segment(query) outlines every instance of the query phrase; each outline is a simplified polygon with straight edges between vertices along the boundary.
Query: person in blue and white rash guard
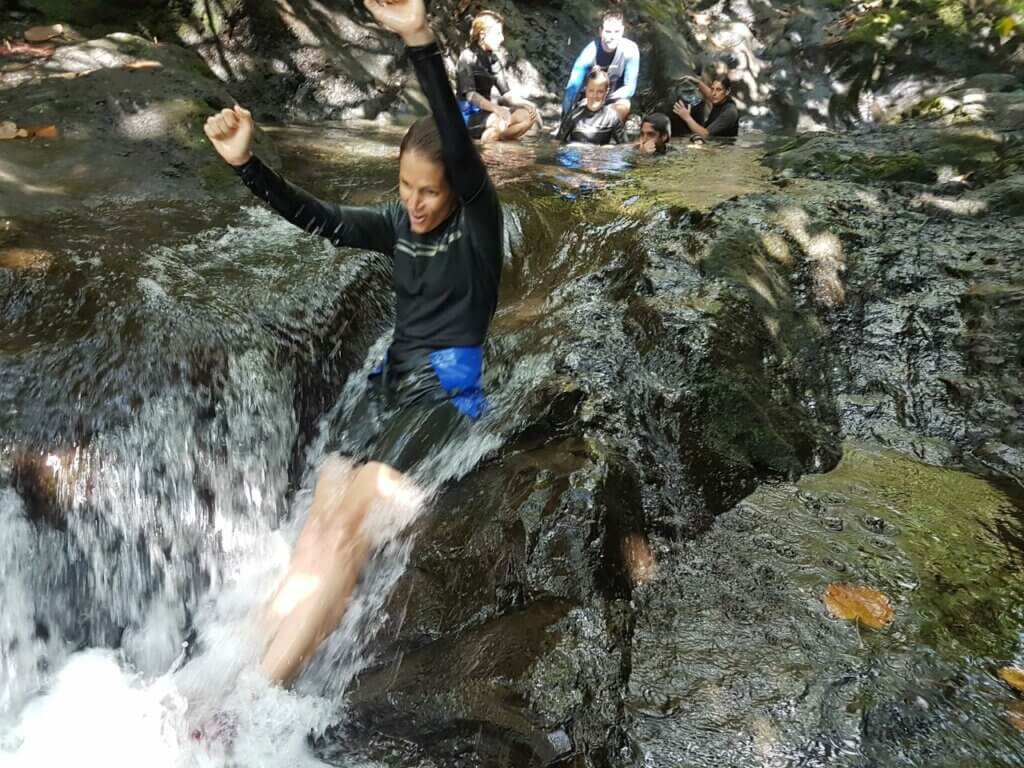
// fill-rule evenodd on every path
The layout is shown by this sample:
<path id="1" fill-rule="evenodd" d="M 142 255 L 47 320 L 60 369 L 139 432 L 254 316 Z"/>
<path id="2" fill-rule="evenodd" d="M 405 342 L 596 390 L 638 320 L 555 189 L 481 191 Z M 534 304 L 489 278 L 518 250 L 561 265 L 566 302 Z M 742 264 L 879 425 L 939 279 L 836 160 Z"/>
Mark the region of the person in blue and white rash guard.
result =
<path id="1" fill-rule="evenodd" d="M 624 124 L 631 110 L 631 100 L 635 94 L 639 74 L 640 54 L 636 43 L 624 37 L 624 17 L 620 11 L 607 11 L 602 15 L 600 37 L 590 42 L 577 57 L 564 93 L 562 103 L 562 117 L 570 113 L 580 99 L 580 92 L 589 74 L 595 67 L 606 72 L 609 78 L 610 86 L 607 102 L 616 112 Z"/>
<path id="2" fill-rule="evenodd" d="M 327 203 L 292 185 L 250 152 L 254 128 L 250 113 L 236 105 L 209 118 L 205 130 L 216 150 L 233 167 L 249 189 L 290 222 L 337 245 L 378 251 L 392 258 L 396 310 L 393 341 L 386 356 L 370 377 L 365 394 L 330 437 L 340 445 L 321 465 L 310 511 L 295 547 L 286 576 L 267 607 L 267 640 L 261 668 L 272 682 L 288 686 L 303 669 L 318 646 L 338 626 L 373 545 L 375 523 L 363 524 L 374 511 L 403 504 L 418 493 L 407 473 L 487 408 L 482 386 L 483 344 L 496 307 L 503 256 L 503 217 L 497 193 L 474 146 L 448 80 L 442 56 L 427 21 L 424 0 L 364 0 L 367 8 L 381 26 L 401 36 L 433 115 L 411 126 L 401 143 L 398 168 L 400 200 L 367 207 L 348 207 Z"/>

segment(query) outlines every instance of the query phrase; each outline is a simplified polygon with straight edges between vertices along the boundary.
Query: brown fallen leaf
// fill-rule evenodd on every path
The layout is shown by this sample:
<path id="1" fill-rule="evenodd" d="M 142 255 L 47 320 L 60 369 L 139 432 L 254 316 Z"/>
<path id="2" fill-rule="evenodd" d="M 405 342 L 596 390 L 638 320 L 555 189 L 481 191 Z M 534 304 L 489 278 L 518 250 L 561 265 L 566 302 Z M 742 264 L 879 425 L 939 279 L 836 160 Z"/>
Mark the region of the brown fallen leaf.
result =
<path id="1" fill-rule="evenodd" d="M 25 270 L 40 270 L 45 269 L 50 265 L 52 258 L 50 252 L 42 249 L 9 247 L 0 249 L 0 268 L 18 271 Z"/>
<path id="2" fill-rule="evenodd" d="M 623 558 L 630 581 L 633 586 L 638 586 L 650 580 L 656 572 L 656 561 L 645 536 L 638 534 L 628 534 L 622 542 Z"/>
<path id="3" fill-rule="evenodd" d="M 33 27 L 25 31 L 23 36 L 26 41 L 30 43 L 38 43 L 50 40 L 63 34 L 64 30 L 63 25 L 58 24 L 53 25 Z"/>
<path id="4" fill-rule="evenodd" d="M 25 55 L 43 57 L 52 56 L 56 49 L 53 45 L 49 45 L 35 44 L 18 42 L 12 43 L 5 40 L 5 45 L 0 46 L 0 55 L 12 55 L 10 56 Z"/>
<path id="5" fill-rule="evenodd" d="M 0 122 L 0 140 L 16 138 L 18 133 L 18 127 L 14 122 L 8 121 Z"/>
<path id="6" fill-rule="evenodd" d="M 1010 666 L 1006 666 L 998 670 L 998 676 L 1008 685 L 1020 693 L 1024 693 L 1024 669 Z"/>
<path id="7" fill-rule="evenodd" d="M 873 629 L 882 629 L 892 621 L 894 613 L 890 599 L 880 591 L 866 586 L 834 583 L 827 587 L 824 594 L 824 602 L 831 613 L 838 618 L 857 621 Z"/>
<path id="8" fill-rule="evenodd" d="M 59 129 L 54 125 L 38 125 L 36 126 L 28 126 L 24 129 L 28 132 L 28 138 L 33 138 L 47 140 L 59 139 Z"/>
<path id="9" fill-rule="evenodd" d="M 161 68 L 163 66 L 160 62 L 153 60 L 137 60 L 124 65 L 122 68 L 130 71 L 137 70 Z"/>
<path id="10" fill-rule="evenodd" d="M 1007 709 L 1007 716 L 1011 724 L 1024 734 L 1024 702 L 1015 702 Z"/>

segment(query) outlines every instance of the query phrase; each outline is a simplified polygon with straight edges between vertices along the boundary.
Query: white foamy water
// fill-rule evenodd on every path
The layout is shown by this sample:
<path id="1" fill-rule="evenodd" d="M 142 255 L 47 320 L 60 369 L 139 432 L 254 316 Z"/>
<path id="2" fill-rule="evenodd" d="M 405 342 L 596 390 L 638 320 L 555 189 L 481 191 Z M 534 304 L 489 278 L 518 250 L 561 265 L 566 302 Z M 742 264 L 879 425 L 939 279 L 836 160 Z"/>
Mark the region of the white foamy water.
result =
<path id="1" fill-rule="evenodd" d="M 58 494 L 60 521 L 32 521 L 16 492 L 0 485 L 0 768 L 184 766 L 318 766 L 307 737 L 344 720 L 344 691 L 355 675 L 373 659 L 373 636 L 385 619 L 384 605 L 412 550 L 410 523 L 429 510 L 442 483 L 461 477 L 501 443 L 491 418 L 469 428 L 420 468 L 421 487 L 392 489 L 392 503 L 374 511 L 366 520 L 374 551 L 340 627 L 328 638 L 290 692 L 268 685 L 258 670 L 266 635 L 264 607 L 280 580 L 308 510 L 327 435 L 320 435 L 307 450 L 303 489 L 287 502 L 288 468 L 297 436 L 294 372 L 275 357 L 278 344 L 257 328 L 254 336 L 224 350 L 207 371 L 183 360 L 185 376 L 139 406 L 130 427 L 94 435 L 88 447 L 63 447 L 36 458 Z M 247 293 L 246 301 L 272 304 L 289 271 L 263 259 L 302 235 L 261 209 L 254 209 L 246 226 L 229 232 L 215 228 L 196 234 L 188 244 L 156 248 L 144 256 L 137 286 L 154 328 L 183 327 L 182 337 L 219 333 L 221 320 L 247 322 L 233 295 L 220 302 L 218 271 L 223 265 L 273 284 Z M 324 423 L 354 402 L 391 339 L 380 338 Z M 320 267 L 338 270 L 330 249 L 308 247 Z M 502 396 L 514 400 L 526 391 L 516 379 Z M 196 295 L 211 303 L 212 315 L 196 314 Z M 352 757 L 351 768 L 367 764 Z"/>
<path id="2" fill-rule="evenodd" d="M 23 684 L 9 692 L 0 726 L 0 766 L 14 768 L 103 765 L 107 767 L 257 765 L 269 767 L 318 764 L 305 743 L 308 732 L 320 730 L 339 714 L 330 701 L 269 686 L 259 672 L 257 663 L 262 643 L 260 620 L 262 603 L 286 565 L 290 547 L 281 534 L 270 534 L 256 540 L 225 580 L 224 588 L 206 598 L 195 620 L 198 633 L 195 653 L 180 670 L 148 675 L 134 670 L 124 651 L 92 649 L 51 659 L 67 658 L 52 674 L 21 675 L 13 658 L 5 654 L 11 676 Z M 137 649 L 173 633 L 177 618 L 157 612 L 137 634 Z M 13 533 L 24 522 L 19 506 L 6 497 L 4 501 L 3 534 Z M 4 609 L 15 607 L 11 598 L 22 586 L 5 570 Z M 21 665 L 34 660 L 31 654 L 20 654 Z M 4 610 L 5 618 L 17 614 Z"/>
<path id="3" fill-rule="evenodd" d="M 413 521 L 431 507 L 431 496 L 445 479 L 462 475 L 499 442 L 494 435 L 471 429 L 439 456 L 429 488 L 410 485 L 389 489 L 390 503 L 373 509 L 365 524 L 375 552 L 340 627 L 325 642 L 291 692 L 268 685 L 258 668 L 265 637 L 264 607 L 286 569 L 291 550 L 309 510 L 316 473 L 311 470 L 293 502 L 289 523 L 277 532 L 239 516 L 241 507 L 261 507 L 253 497 L 268 481 L 257 482 L 255 470 L 267 460 L 235 462 L 243 477 L 230 508 L 219 510 L 218 523 L 205 536 L 219 540 L 219 550 L 192 548 L 215 576 L 188 624 L 196 631 L 186 655 L 182 639 L 185 620 L 180 607 L 181 563 L 163 553 L 160 536 L 173 534 L 176 543 L 192 541 L 203 520 L 192 492 L 177 494 L 175 510 L 164 509 L 148 489 L 147 470 L 128 457 L 131 439 L 102 443 L 108 453 L 92 461 L 90 498 L 101 498 L 115 510 L 109 519 L 123 532 L 143 532 L 150 551 L 129 553 L 127 563 L 105 554 L 111 530 L 80 519 L 62 533 L 30 522 L 16 493 L 7 489 L 0 498 L 0 568 L 2 572 L 0 625 L 5 643 L 1 653 L 0 768 L 97 765 L 113 768 L 148 766 L 319 766 L 308 745 L 308 736 L 344 719 L 344 689 L 372 656 L 372 638 L 384 619 L 383 604 L 405 567 L 413 541 L 405 533 Z M 36 636 L 35 621 L 46 601 L 46 561 L 80 568 L 118 615 L 134 617 L 116 652 L 100 648 L 71 652 L 70 644 L 54 628 L 46 638 Z M 173 452 L 186 450 L 188 434 L 148 432 L 147 445 L 164 444 Z M 144 601 L 141 594 L 154 564 L 166 575 L 163 587 Z M 364 385 L 358 375 L 335 408 L 346 408 Z M 325 435 L 308 451 L 308 465 L 315 468 L 322 461 Z M 188 422 L 164 404 L 155 422 Z M 61 556 L 69 532 L 77 538 L 76 559 Z M 190 471 L 170 476 L 173 483 L 189 488 L 194 481 Z"/>

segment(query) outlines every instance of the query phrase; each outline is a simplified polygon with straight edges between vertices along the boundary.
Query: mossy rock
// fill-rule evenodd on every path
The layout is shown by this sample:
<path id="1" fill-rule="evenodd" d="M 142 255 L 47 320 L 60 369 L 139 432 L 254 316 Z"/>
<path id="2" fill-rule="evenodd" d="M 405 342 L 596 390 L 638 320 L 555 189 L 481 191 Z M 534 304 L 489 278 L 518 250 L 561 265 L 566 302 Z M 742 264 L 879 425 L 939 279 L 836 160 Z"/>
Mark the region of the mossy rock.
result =
<path id="1" fill-rule="evenodd" d="M 862 149 L 848 142 L 839 143 L 831 137 L 814 136 L 794 141 L 765 156 L 765 164 L 778 170 L 789 169 L 798 175 L 818 175 L 827 178 L 837 178 L 861 182 L 883 182 L 910 181 L 926 183 L 934 181 L 938 176 L 921 154 L 908 148 L 889 151 L 869 148 Z"/>

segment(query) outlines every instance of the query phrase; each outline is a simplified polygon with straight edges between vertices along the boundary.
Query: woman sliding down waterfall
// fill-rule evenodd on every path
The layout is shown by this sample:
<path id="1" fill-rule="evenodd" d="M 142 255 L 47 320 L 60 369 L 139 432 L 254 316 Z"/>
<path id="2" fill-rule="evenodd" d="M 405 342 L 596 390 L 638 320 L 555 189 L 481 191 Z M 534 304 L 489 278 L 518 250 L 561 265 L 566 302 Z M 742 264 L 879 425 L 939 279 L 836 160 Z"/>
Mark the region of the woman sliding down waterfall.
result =
<path id="1" fill-rule="evenodd" d="M 261 668 L 271 681 L 287 686 L 297 677 L 322 641 L 339 625 L 374 541 L 373 510 L 401 502 L 412 486 L 407 473 L 427 454 L 443 445 L 463 423 L 479 418 L 486 405 L 482 388 L 482 346 L 496 306 L 502 261 L 503 221 L 498 196 L 476 151 L 449 84 L 441 54 L 427 22 L 424 0 L 366 0 L 365 5 L 379 24 L 402 37 L 433 115 L 414 123 L 400 143 L 399 200 L 369 207 L 347 207 L 326 203 L 287 182 L 251 153 L 254 124 L 249 112 L 237 105 L 208 118 L 204 130 L 218 153 L 233 166 L 245 184 L 290 222 L 337 245 L 367 249 L 392 256 L 396 309 L 393 343 L 369 379 L 366 391 L 332 440 L 345 440 L 348 457 L 333 449 L 320 467 L 312 505 L 283 580 L 268 605 L 268 637 Z"/>

